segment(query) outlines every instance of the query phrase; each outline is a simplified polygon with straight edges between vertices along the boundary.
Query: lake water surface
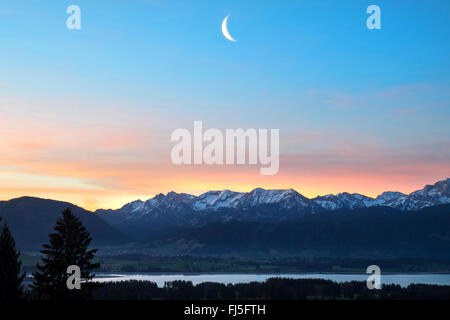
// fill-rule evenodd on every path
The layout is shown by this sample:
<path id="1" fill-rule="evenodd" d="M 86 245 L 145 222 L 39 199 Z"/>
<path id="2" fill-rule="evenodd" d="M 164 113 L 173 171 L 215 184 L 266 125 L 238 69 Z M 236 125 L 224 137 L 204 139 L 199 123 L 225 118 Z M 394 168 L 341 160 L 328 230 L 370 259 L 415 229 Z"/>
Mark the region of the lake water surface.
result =
<path id="1" fill-rule="evenodd" d="M 269 278 L 280 277 L 284 278 L 303 279 L 308 278 L 332 280 L 336 282 L 359 281 L 366 281 L 369 276 L 368 274 L 321 274 L 317 273 L 305 274 L 132 274 L 122 273 L 120 274 L 97 274 L 94 281 L 103 282 L 135 280 L 142 280 L 155 282 L 160 287 L 164 286 L 164 282 L 178 280 L 190 281 L 195 285 L 204 282 L 215 282 L 227 284 L 246 283 L 255 281 L 259 282 L 263 282 Z M 381 284 L 397 284 L 405 287 L 411 284 L 425 284 L 450 285 L 450 274 L 390 274 L 386 275 L 381 275 Z"/>

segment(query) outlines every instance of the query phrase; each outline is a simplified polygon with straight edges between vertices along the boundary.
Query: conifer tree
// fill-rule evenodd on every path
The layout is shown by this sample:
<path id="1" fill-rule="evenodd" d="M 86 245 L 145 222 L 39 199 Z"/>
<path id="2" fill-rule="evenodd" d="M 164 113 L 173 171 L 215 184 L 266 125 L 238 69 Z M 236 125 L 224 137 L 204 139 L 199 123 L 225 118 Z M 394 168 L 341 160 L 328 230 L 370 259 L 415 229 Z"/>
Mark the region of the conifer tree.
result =
<path id="1" fill-rule="evenodd" d="M 33 272 L 34 281 L 32 286 L 40 299 L 60 300 L 87 299 L 91 298 L 92 285 L 88 283 L 93 277 L 92 270 L 99 267 L 99 263 L 93 263 L 92 260 L 97 249 L 87 250 L 92 240 L 89 233 L 83 225 L 81 221 L 71 213 L 70 209 L 65 209 L 54 227 L 55 233 L 49 234 L 49 244 L 44 244 L 41 252 L 42 256 L 42 264 L 38 264 L 34 273 Z M 81 273 L 81 289 L 74 289 L 70 290 L 67 286 L 67 279 L 70 275 L 67 272 L 67 268 L 72 265 L 79 266 Z"/>
<path id="2" fill-rule="evenodd" d="M 21 267 L 20 254 L 16 249 L 14 239 L 6 222 L 4 223 L 0 232 L 0 300 L 21 300 L 24 296 L 22 282 L 26 274 L 21 272 Z"/>

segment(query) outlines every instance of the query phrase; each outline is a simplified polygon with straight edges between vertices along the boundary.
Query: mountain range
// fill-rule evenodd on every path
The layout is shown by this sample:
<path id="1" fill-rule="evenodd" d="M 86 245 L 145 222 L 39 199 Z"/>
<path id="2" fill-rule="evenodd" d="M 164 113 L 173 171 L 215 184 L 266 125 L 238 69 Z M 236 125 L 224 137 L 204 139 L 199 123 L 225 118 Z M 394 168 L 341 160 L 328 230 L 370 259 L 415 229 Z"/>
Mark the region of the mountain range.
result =
<path id="1" fill-rule="evenodd" d="M 276 204 L 280 208 L 305 213 L 313 213 L 318 210 L 352 209 L 376 206 L 387 206 L 402 210 L 416 210 L 426 207 L 443 204 L 450 203 L 450 178 L 437 182 L 433 185 L 427 185 L 423 189 L 415 191 L 407 195 L 400 192 L 387 191 L 374 198 L 369 197 L 356 193 L 343 192 L 336 195 L 331 194 L 308 199 L 293 189 L 269 190 L 257 188 L 248 193 L 233 192 L 228 190 L 220 191 L 209 191 L 199 196 L 181 193 L 170 192 L 166 195 L 160 194 L 146 201 L 137 200 L 127 204 L 116 210 L 108 210 L 98 209 L 96 213 L 117 213 L 128 216 L 128 218 L 139 218 L 145 215 L 164 210 L 217 211 L 224 208 L 244 210 L 263 205 Z"/>
<path id="2" fill-rule="evenodd" d="M 375 198 L 357 194 L 344 193 L 322 196 L 310 199 L 291 189 L 281 190 L 266 190 L 259 188 L 247 193 L 227 191 L 210 191 L 198 196 L 181 193 L 170 192 L 166 195 L 160 194 L 146 201 L 134 201 L 116 210 L 99 210 L 92 212 L 66 202 L 28 197 L 24 197 L 0 202 L 0 216 L 9 223 L 19 250 L 36 251 L 48 240 L 48 236 L 62 210 L 68 207 L 79 217 L 93 237 L 93 245 L 116 252 L 134 252 L 160 255 L 170 254 L 215 255 L 259 254 L 286 255 L 296 254 L 326 256 L 355 256 L 450 257 L 450 178 L 406 195 L 399 192 L 385 192 Z"/>
<path id="3" fill-rule="evenodd" d="M 198 196 L 182 193 L 170 192 L 166 195 L 160 194 L 146 201 L 137 200 L 127 204 L 116 210 L 96 210 L 96 214 L 128 235 L 141 240 L 160 237 L 179 232 L 183 229 L 201 226 L 215 222 L 232 220 L 247 221 L 282 221 L 295 219 L 301 216 L 325 211 L 343 209 L 356 209 L 385 206 L 404 211 L 413 211 L 427 207 L 450 203 L 450 177 L 413 192 L 407 195 L 400 192 L 387 191 L 374 198 L 355 193 L 340 193 L 336 195 L 331 195 L 320 196 L 310 199 L 292 189 L 278 190 L 266 190 L 259 187 L 248 193 L 233 192 L 228 190 L 220 191 L 210 191 Z"/>

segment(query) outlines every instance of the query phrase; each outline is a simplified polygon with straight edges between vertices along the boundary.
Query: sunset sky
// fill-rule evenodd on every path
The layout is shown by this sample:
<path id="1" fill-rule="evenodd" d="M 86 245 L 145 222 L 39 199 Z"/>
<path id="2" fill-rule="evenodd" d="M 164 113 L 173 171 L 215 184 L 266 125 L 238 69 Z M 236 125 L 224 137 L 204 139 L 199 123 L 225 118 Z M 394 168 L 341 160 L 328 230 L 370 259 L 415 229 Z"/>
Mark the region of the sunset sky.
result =
<path id="1" fill-rule="evenodd" d="M 4 0 L 0 2 L 0 201 L 27 195 L 68 201 L 89 209 L 120 207 L 127 202 L 173 191 L 199 194 L 209 190 L 249 191 L 255 188 L 293 188 L 307 197 L 347 191 L 373 196 L 387 190 L 410 192 L 450 176 L 450 1 L 386 1 L 336 0 L 257 1 L 85 0 L 58 1 Z M 280 169 L 276 176 L 260 176 L 259 165 L 174 166 L 170 160 L 171 132 L 179 127 L 192 131 L 194 120 L 202 120 L 205 128 L 280 129 Z M 382 30 L 368 30 L 366 7 L 376 3 L 381 9 Z M 81 30 L 68 30 L 66 9 L 71 3 L 81 7 Z M 227 14 L 229 31 L 238 42 L 230 42 L 223 37 L 220 26 Z"/>

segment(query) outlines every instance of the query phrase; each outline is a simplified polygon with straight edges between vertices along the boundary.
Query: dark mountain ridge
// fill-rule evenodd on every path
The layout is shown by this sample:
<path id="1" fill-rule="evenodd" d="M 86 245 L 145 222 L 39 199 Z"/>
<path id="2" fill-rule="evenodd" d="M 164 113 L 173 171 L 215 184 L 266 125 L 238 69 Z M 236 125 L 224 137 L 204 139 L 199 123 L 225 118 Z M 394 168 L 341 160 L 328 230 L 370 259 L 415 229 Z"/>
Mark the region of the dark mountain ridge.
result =
<path id="1" fill-rule="evenodd" d="M 388 207 L 361 208 L 352 210 L 342 209 L 303 216 L 293 220 L 276 222 L 224 221 L 214 223 L 193 229 L 177 236 L 155 241 L 149 248 L 155 254 L 162 252 L 173 254 L 208 255 L 230 255 L 287 256 L 298 255 L 315 257 L 364 258 L 374 257 L 393 258 L 450 258 L 450 204 L 424 208 L 412 213 Z"/>
<path id="2" fill-rule="evenodd" d="M 6 201 L 0 201 L 0 217 L 9 224 L 17 246 L 20 250 L 33 251 L 41 249 L 42 245 L 48 242 L 48 234 L 53 232 L 53 228 L 62 211 L 67 208 L 71 209 L 74 214 L 80 219 L 91 234 L 93 238 L 92 245 L 116 245 L 128 242 L 131 240 L 118 230 L 91 212 L 67 202 L 29 197 L 22 197 Z"/>

